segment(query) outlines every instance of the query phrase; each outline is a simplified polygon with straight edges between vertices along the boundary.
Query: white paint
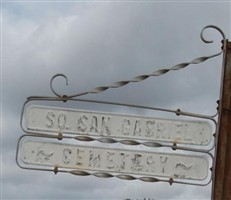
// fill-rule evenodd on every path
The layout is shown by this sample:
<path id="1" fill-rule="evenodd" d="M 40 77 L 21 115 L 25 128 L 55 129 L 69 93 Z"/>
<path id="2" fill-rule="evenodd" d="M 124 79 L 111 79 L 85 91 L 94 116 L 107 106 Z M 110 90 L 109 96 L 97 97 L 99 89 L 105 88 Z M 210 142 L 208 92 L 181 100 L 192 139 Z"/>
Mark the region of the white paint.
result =
<path id="1" fill-rule="evenodd" d="M 112 149 L 89 147 L 74 145 L 48 142 L 26 141 L 22 143 L 20 157 L 25 164 L 29 164 L 42 166 L 46 166 L 75 169 L 105 172 L 112 173 L 120 173 L 134 175 L 139 175 L 163 177 L 178 179 L 199 180 L 204 180 L 208 175 L 209 166 L 208 161 L 205 157 L 198 156 L 151 152 L 136 151 Z"/>
<path id="2" fill-rule="evenodd" d="M 26 111 L 26 126 L 29 131 L 41 131 L 59 133 L 59 132 L 73 134 L 95 136 L 102 136 L 126 139 L 155 141 L 175 143 L 199 145 L 208 145 L 212 139 L 212 129 L 210 124 L 206 121 L 173 120 L 145 117 L 104 113 L 92 112 L 80 110 L 59 108 L 40 106 L 30 106 Z"/>

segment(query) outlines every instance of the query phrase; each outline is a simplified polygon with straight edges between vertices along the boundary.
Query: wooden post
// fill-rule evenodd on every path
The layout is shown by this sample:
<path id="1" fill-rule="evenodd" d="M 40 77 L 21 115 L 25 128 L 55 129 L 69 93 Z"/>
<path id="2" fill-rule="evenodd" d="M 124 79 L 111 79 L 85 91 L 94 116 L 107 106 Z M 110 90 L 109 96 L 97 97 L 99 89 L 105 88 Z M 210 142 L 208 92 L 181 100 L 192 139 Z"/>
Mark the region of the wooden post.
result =
<path id="1" fill-rule="evenodd" d="M 223 65 L 220 97 L 219 106 L 218 132 L 218 139 L 216 144 L 215 161 L 215 173 L 213 177 L 212 200 L 231 200 L 231 43 L 227 39 L 223 44 L 224 50 Z"/>

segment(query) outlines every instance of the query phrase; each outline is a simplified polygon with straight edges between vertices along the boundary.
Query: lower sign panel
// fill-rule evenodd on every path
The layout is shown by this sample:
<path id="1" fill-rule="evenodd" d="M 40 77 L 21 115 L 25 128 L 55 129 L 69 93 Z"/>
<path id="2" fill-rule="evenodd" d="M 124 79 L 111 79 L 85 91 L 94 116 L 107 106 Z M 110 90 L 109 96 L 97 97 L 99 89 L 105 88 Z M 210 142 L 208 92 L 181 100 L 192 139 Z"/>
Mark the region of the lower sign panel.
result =
<path id="1" fill-rule="evenodd" d="M 208 175 L 209 163 L 206 157 L 198 156 L 175 154 L 170 154 L 164 153 L 124 150 L 94 147 L 89 147 L 51 142 L 27 140 L 28 141 L 22 141 L 18 157 L 25 165 L 45 166 L 63 168 L 83 170 L 98 172 L 117 173 L 144 176 L 159 177 L 194 180 L 200 181 L 206 179 Z"/>

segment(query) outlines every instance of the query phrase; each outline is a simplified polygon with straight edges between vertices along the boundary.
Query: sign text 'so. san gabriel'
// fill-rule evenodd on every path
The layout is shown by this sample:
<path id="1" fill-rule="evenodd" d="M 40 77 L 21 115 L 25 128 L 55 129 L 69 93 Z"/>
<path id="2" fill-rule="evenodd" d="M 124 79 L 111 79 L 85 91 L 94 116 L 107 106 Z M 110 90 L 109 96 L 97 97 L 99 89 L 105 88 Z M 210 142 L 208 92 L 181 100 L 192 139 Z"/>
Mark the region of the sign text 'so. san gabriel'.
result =
<path id="1" fill-rule="evenodd" d="M 26 113 L 26 128 L 30 131 L 44 131 L 48 132 L 72 134 L 105 137 L 103 136 L 115 138 L 143 140 L 163 142 L 199 145 L 207 145 L 211 142 L 212 136 L 212 126 L 206 121 L 182 120 L 175 120 L 144 117 L 127 115 L 123 115 L 99 112 L 86 111 L 74 109 L 68 109 L 52 107 L 38 106 L 33 105 L 27 108 Z"/>

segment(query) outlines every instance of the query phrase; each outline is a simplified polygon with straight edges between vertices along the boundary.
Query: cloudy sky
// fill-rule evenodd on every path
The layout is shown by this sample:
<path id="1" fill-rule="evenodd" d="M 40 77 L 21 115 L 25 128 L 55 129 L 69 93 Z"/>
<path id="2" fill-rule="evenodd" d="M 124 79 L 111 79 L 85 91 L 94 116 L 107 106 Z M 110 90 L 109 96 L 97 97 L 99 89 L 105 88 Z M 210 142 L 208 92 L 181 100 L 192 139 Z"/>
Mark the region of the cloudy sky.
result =
<path id="1" fill-rule="evenodd" d="M 167 183 L 144 183 L 140 181 L 125 181 L 114 178 L 102 179 L 91 176 L 87 177 L 81 177 L 60 173 L 56 175 L 50 172 L 33 171 L 20 169 L 15 162 L 17 140 L 23 133 L 20 127 L 20 115 L 23 104 L 28 96 L 54 96 L 49 86 L 50 79 L 57 73 L 64 73 L 68 78 L 69 84 L 67 88 L 63 79 L 55 80 L 54 88 L 61 94 L 74 94 L 88 91 L 99 86 L 109 85 L 117 81 L 128 80 L 138 75 L 147 74 L 159 69 L 168 68 L 176 64 L 190 61 L 198 57 L 211 55 L 220 52 L 222 36 L 215 30 L 206 30 L 204 36 L 210 40 L 214 40 L 213 44 L 204 44 L 200 38 L 200 32 L 205 26 L 210 24 L 218 26 L 223 30 L 228 39 L 231 35 L 230 18 L 231 6 L 229 1 L 105 1 L 28 1 L 1 1 L 1 118 L 1 199 L 8 199 L 140 199 L 144 198 L 159 199 L 210 199 L 211 189 L 211 184 L 204 187 L 175 184 L 171 186 Z M 179 71 L 170 72 L 160 77 L 151 77 L 141 83 L 132 83 L 121 88 L 111 89 L 99 94 L 91 94 L 84 96 L 85 98 L 176 109 L 211 115 L 216 113 L 216 102 L 219 98 L 220 80 L 222 61 L 222 55 L 198 65 L 192 65 Z M 122 112 L 126 114 L 133 113 L 152 116 L 158 115 L 148 110 L 138 110 L 127 108 L 105 106 L 78 104 L 78 108 L 86 108 L 98 111 Z"/>

